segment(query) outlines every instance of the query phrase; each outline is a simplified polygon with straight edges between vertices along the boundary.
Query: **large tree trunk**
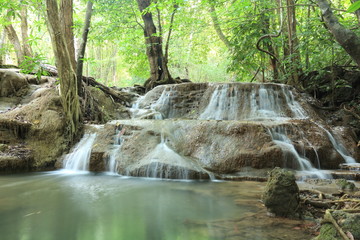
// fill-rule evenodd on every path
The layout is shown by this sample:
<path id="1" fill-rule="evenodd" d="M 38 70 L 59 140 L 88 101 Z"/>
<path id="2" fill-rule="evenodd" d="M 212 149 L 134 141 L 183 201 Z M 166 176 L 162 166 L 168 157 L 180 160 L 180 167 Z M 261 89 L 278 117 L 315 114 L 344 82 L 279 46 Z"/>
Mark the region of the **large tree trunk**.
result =
<path id="1" fill-rule="evenodd" d="M 298 49 L 299 43 L 299 39 L 298 41 L 296 26 L 297 26 L 295 6 L 295 1 L 293 0 L 286 0 L 287 6 L 287 20 L 288 26 L 287 30 L 288 36 L 288 41 L 289 57 L 290 63 L 288 67 L 291 74 L 291 78 L 289 82 L 290 84 L 294 85 L 298 85 L 299 83 L 299 76 L 302 72 L 301 68 L 301 64 L 300 53 Z"/>
<path id="2" fill-rule="evenodd" d="M 82 36 L 80 47 L 78 53 L 77 65 L 76 70 L 77 79 L 78 91 L 79 96 L 83 97 L 84 96 L 84 92 L 82 86 L 83 65 L 83 59 L 85 55 L 85 51 L 89 32 L 91 19 L 93 8 L 92 9 L 93 3 L 90 1 L 87 2 L 87 7 L 85 19 Z"/>
<path id="3" fill-rule="evenodd" d="M 75 137 L 79 129 L 80 121 L 80 114 L 79 101 L 77 93 L 77 87 L 76 76 L 75 72 L 71 63 L 71 58 L 67 46 L 64 35 L 65 35 L 62 31 L 63 27 L 61 25 L 59 17 L 59 13 L 58 9 L 57 0 L 46 0 L 47 11 L 47 15 L 49 26 L 49 30 L 50 34 L 57 66 L 58 72 L 60 79 L 60 94 L 64 111 L 68 125 L 68 133 L 71 140 Z"/>
<path id="4" fill-rule="evenodd" d="M 22 47 L 24 56 L 32 57 L 33 55 L 31 47 L 28 42 L 29 38 L 28 33 L 28 27 L 27 12 L 27 8 L 25 5 L 21 7 L 20 15 L 21 21 L 21 25 L 22 43 Z"/>
<path id="5" fill-rule="evenodd" d="M 60 3 L 60 19 L 62 24 L 61 25 L 62 31 L 64 34 L 65 39 L 69 54 L 71 62 L 72 65 L 74 69 L 76 68 L 75 53 L 74 39 L 73 28 L 73 0 L 61 0 Z"/>
<path id="6" fill-rule="evenodd" d="M 360 68 L 360 39 L 355 33 L 348 29 L 347 29 L 341 24 L 333 13 L 327 0 L 316 0 L 321 10 L 324 21 L 326 25 L 334 37 L 335 39 L 357 64 Z"/>
<path id="7" fill-rule="evenodd" d="M 171 76 L 167 66 L 167 61 L 164 56 L 163 52 L 162 37 L 157 35 L 157 31 L 153 19 L 151 11 L 143 11 L 150 6 L 152 0 L 137 0 L 138 6 L 141 13 L 142 11 L 142 18 L 144 22 L 144 32 L 146 47 L 146 52 L 150 66 L 151 75 L 149 80 L 145 83 L 145 87 L 147 91 L 153 88 L 158 85 L 166 84 L 175 83 Z"/>
<path id="8" fill-rule="evenodd" d="M 12 24 L 8 24 L 10 25 L 6 25 L 5 28 L 9 41 L 11 42 L 13 46 L 17 57 L 18 63 L 19 66 L 24 60 L 24 56 L 19 38 Z"/>

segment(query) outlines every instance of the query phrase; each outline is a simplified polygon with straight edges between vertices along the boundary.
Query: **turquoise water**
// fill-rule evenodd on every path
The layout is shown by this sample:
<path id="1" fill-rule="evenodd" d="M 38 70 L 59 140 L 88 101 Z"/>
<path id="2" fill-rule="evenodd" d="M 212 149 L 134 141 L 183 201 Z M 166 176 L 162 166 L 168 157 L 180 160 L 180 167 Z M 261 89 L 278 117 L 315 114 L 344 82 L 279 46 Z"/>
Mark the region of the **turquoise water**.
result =
<path id="1" fill-rule="evenodd" d="M 51 172 L 0 176 L 0 240 L 68 240 L 72 239 L 83 240 L 156 240 L 249 239 L 291 239 L 310 239 L 301 231 L 293 229 L 299 222 L 286 224 L 277 220 L 268 218 L 259 200 L 264 184 L 248 182 L 223 182 L 167 181 L 132 178 L 126 178 L 101 174 L 67 174 L 60 172 Z"/>

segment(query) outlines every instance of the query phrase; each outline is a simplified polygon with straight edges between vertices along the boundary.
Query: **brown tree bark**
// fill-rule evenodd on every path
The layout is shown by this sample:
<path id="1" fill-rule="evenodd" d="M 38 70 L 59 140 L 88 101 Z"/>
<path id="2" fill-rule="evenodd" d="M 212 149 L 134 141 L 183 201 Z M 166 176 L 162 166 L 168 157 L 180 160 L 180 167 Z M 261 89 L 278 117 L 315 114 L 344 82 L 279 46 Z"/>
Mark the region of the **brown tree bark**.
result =
<path id="1" fill-rule="evenodd" d="M 167 64 L 167 60 L 164 56 L 163 51 L 162 37 L 157 34 L 156 26 L 155 26 L 152 15 L 151 11 L 143 11 L 150 6 L 152 0 L 137 0 L 139 10 L 142 14 L 142 18 L 144 22 L 144 34 L 146 46 L 146 52 L 150 66 L 150 78 L 146 81 L 144 85 L 147 91 L 153 88 L 158 85 L 166 84 L 175 83 L 170 74 Z"/>
<path id="2" fill-rule="evenodd" d="M 61 0 L 60 3 L 60 10 L 59 14 L 61 23 L 62 32 L 63 32 L 70 57 L 71 63 L 74 69 L 76 68 L 75 48 L 74 44 L 73 23 L 73 0 Z"/>
<path id="3" fill-rule="evenodd" d="M 12 44 L 14 48 L 17 58 L 18 62 L 18 66 L 19 65 L 24 61 L 24 56 L 20 41 L 18 36 L 12 24 L 10 24 L 5 26 L 6 33 L 9 40 Z"/>
<path id="4" fill-rule="evenodd" d="M 226 46 L 230 51 L 232 48 L 230 41 L 227 38 L 223 32 L 220 26 L 219 20 L 215 9 L 215 5 L 214 0 L 208 0 L 208 1 L 210 8 L 210 14 L 213 24 L 215 30 L 217 34 L 220 39 Z"/>
<path id="5" fill-rule="evenodd" d="M 331 32 L 335 39 L 341 46 L 351 57 L 357 64 L 360 68 L 360 38 L 355 33 L 350 30 L 346 28 L 339 22 L 337 18 L 333 13 L 327 0 L 317 0 L 318 5 L 322 13 L 323 18 L 325 23 L 329 30 Z"/>
<path id="6" fill-rule="evenodd" d="M 4 63 L 4 50 L 3 50 L 6 39 L 6 32 L 5 27 L 0 36 L 0 65 L 3 65 Z"/>
<path id="7" fill-rule="evenodd" d="M 82 85 L 83 65 L 83 59 L 85 55 L 85 51 L 87 42 L 88 34 L 90 29 L 90 25 L 93 8 L 93 3 L 90 1 L 88 1 L 87 4 L 86 14 L 85 19 L 82 36 L 80 47 L 78 53 L 77 65 L 76 70 L 77 81 L 78 89 L 78 95 L 82 97 L 84 96 L 84 93 Z"/>
<path id="8" fill-rule="evenodd" d="M 299 39 L 298 41 L 296 26 L 297 28 L 296 14 L 295 1 L 293 0 L 286 0 L 287 12 L 287 23 L 288 42 L 289 58 L 290 62 L 288 65 L 288 69 L 291 74 L 291 78 L 288 82 L 293 85 L 298 85 L 299 83 L 299 75 L 300 75 L 302 71 L 301 66 L 301 62 L 300 53 L 298 49 L 299 43 Z"/>
<path id="9" fill-rule="evenodd" d="M 57 66 L 58 72 L 60 79 L 60 94 L 65 116 L 68 124 L 68 134 L 71 140 L 75 137 L 79 129 L 80 123 L 80 114 L 79 101 L 77 93 L 77 81 L 75 72 L 71 63 L 71 58 L 67 46 L 65 39 L 65 35 L 62 31 L 63 27 L 60 21 L 57 0 L 46 0 L 47 14 L 50 35 Z"/>
<path id="10" fill-rule="evenodd" d="M 29 38 L 28 31 L 28 25 L 27 8 L 26 6 L 22 6 L 20 11 L 21 27 L 22 43 L 22 47 L 24 56 L 33 57 L 33 53 L 31 47 L 28 42 Z"/>

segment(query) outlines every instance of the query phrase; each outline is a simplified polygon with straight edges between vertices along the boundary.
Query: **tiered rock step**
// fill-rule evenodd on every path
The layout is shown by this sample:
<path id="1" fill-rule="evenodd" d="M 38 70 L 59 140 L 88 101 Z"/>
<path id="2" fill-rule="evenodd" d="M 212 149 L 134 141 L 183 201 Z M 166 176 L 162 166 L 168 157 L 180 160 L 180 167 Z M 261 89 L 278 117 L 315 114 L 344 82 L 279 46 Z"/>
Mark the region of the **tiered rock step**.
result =
<path id="1" fill-rule="evenodd" d="M 146 177 L 151 173 L 153 177 L 165 176 L 165 173 L 154 173 L 156 167 L 169 170 L 169 178 L 176 178 L 173 172 L 177 168 L 191 172 L 190 177 L 195 179 L 199 178 L 203 179 L 206 174 L 214 174 L 217 179 L 232 180 L 252 180 L 247 176 L 235 176 L 231 174 L 241 171 L 245 167 L 251 167 L 256 169 L 271 168 L 278 166 L 296 169 L 300 166 L 291 155 L 284 153 L 280 147 L 272 141 L 269 130 L 278 127 L 286 127 L 288 136 L 294 144 L 295 148 L 311 161 L 313 165 L 317 166 L 319 158 L 321 168 L 336 169 L 344 160 L 334 148 L 324 131 L 311 121 L 307 120 L 298 120 L 279 122 L 218 121 L 214 120 L 182 120 L 178 119 L 158 120 L 134 120 L 118 120 L 107 123 L 103 128 L 97 130 L 98 134 L 93 147 L 90 163 L 90 171 L 105 171 L 115 136 L 117 128 L 126 129 L 123 133 L 121 150 L 118 154 L 117 159 L 118 166 L 117 171 L 121 175 L 139 176 Z M 256 180 L 265 180 L 265 177 Z M 166 145 L 161 145 L 162 140 Z"/>
<path id="2" fill-rule="evenodd" d="M 24 145 L 22 141 L 26 136 L 30 130 L 31 124 L 22 121 L 5 119 L 0 119 L 0 172 L 15 172 L 20 171 L 29 170 L 31 165 L 33 161 L 33 157 L 31 151 Z"/>

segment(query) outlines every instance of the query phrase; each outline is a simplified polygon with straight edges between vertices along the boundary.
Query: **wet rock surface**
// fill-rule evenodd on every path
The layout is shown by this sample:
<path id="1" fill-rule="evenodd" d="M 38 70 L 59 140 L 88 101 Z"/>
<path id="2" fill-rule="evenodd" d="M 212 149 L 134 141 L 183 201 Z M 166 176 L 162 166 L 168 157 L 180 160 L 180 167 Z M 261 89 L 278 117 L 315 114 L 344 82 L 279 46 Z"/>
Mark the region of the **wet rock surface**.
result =
<path id="1" fill-rule="evenodd" d="M 292 218 L 299 217 L 300 213 L 300 204 L 299 189 L 296 183 L 294 174 L 290 171 L 278 168 L 276 168 L 269 173 L 269 178 L 262 197 L 264 204 L 268 210 L 271 215 L 283 217 L 288 217 Z"/>
<path id="2" fill-rule="evenodd" d="M 254 123 L 237 121 L 189 120 L 117 120 L 105 124 L 104 128 L 99 130 L 93 149 L 93 154 L 104 153 L 99 161 L 108 162 L 109 156 L 117 134 L 118 127 L 124 130 L 121 136 L 121 145 L 115 155 L 118 174 L 127 175 L 143 176 L 151 172 L 143 169 L 152 169 L 156 164 L 159 168 L 162 164 L 182 167 L 185 164 L 191 164 L 190 169 L 199 168 L 198 172 L 206 171 L 220 178 L 222 174 L 231 174 L 235 176 L 246 167 L 251 167 L 255 169 L 262 169 L 278 167 L 287 167 L 297 169 L 299 166 L 297 160 L 289 153 L 284 152 L 272 139 L 268 129 L 273 127 L 273 123 Z M 307 152 L 307 157 L 316 165 L 319 157 L 321 166 L 336 168 L 345 160 L 333 149 L 330 140 L 326 141 L 326 134 L 313 127 L 311 122 L 303 121 L 293 122 L 293 130 L 289 135 L 292 140 L 298 143 L 299 148 Z M 304 137 L 312 144 L 307 147 L 300 147 L 305 145 Z M 296 132 L 306 128 L 306 132 Z M 318 149 L 316 156 L 314 149 Z"/>

